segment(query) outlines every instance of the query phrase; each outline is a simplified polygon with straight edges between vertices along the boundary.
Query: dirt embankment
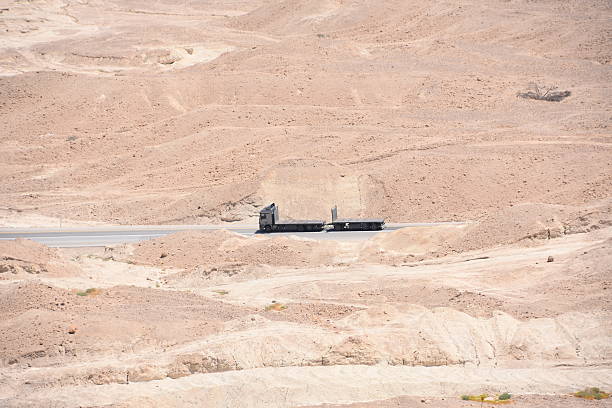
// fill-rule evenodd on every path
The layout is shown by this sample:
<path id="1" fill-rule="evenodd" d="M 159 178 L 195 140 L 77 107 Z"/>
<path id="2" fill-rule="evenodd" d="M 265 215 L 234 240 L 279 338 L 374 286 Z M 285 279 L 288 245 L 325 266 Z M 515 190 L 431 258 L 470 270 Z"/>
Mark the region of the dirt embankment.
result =
<path id="1" fill-rule="evenodd" d="M 57 250 L 45 246 L 30 240 L 20 239 L 12 241 L 0 241 L 0 280 L 31 278 L 37 275 L 49 277 L 73 276 L 78 274 L 78 267 L 62 257 Z"/>
<path id="2" fill-rule="evenodd" d="M 199 232 L 181 232 L 164 237 L 139 243 L 130 248 L 120 248 L 115 251 L 118 258 L 122 257 L 121 253 L 130 253 L 127 257 L 130 261 L 163 267 L 168 266 L 191 269 L 197 266 L 224 265 L 228 264 L 253 266 L 258 265 L 283 266 L 315 266 L 333 264 L 339 255 L 340 247 L 338 243 L 292 237 L 271 236 L 247 238 L 241 235 L 225 231 L 219 231 Z"/>
<path id="3" fill-rule="evenodd" d="M 124 386 L 127 394 L 114 395 L 110 402 L 124 401 L 129 407 L 150 396 L 150 388 L 160 380 L 178 387 L 183 378 L 198 392 L 205 392 L 207 381 L 218 374 L 237 375 L 239 385 L 255 370 L 289 370 L 310 387 L 321 389 L 309 375 L 323 369 L 316 379 L 344 366 L 345 375 L 355 379 L 364 368 L 391 370 L 400 366 L 407 377 L 392 387 L 424 377 L 420 370 L 442 368 L 434 383 L 444 378 L 453 388 L 433 394 L 475 392 L 485 386 L 499 392 L 502 385 L 514 392 L 524 386 L 512 378 L 529 376 L 529 383 L 541 392 L 572 390 L 586 382 L 608 377 L 604 369 L 609 359 L 610 301 L 610 227 L 581 234 L 568 234 L 530 246 L 510 245 L 482 251 L 478 260 L 470 261 L 456 257 L 396 267 L 367 263 L 305 267 L 276 265 L 260 276 L 229 276 L 217 286 L 182 285 L 176 280 L 161 280 L 159 289 L 119 285 L 95 290 L 97 275 L 90 282 L 92 289 L 78 288 L 67 290 L 31 281 L 9 283 L 0 287 L 0 357 L 11 383 L 0 384 L 13 401 L 40 401 L 43 396 L 59 401 L 74 387 L 101 401 L 108 401 L 99 387 Z M 151 263 L 168 258 L 159 258 L 158 243 L 165 243 L 164 250 L 189 247 L 194 250 L 215 243 L 199 258 L 174 258 L 192 270 L 229 242 L 239 247 L 261 242 L 258 238 L 243 238 L 227 233 L 169 236 L 142 246 L 155 255 Z M 403 395 L 399 390 L 388 388 L 371 393 L 367 399 Z M 463 383 L 463 374 L 472 370 L 488 370 L 476 373 L 469 386 Z M 95 258 L 97 268 L 111 261 L 114 269 L 122 262 Z M 216 391 L 227 397 L 231 393 L 226 382 Z M 493 375 L 502 376 L 494 386 L 484 380 Z M 555 384 L 542 382 L 541 376 L 554 376 Z M 14 391 L 28 389 L 27 397 L 19 397 Z M 148 266 L 140 273 L 153 273 L 159 269 Z M 181 398 L 190 398 L 191 392 L 177 391 Z M 54 277 L 58 284 L 66 285 L 67 278 Z M 288 239 L 286 243 L 299 245 L 305 241 Z"/>
<path id="4" fill-rule="evenodd" d="M 159 350 L 220 331 L 223 322 L 245 313 L 245 309 L 205 299 L 186 293 L 120 286 L 102 290 L 86 292 L 86 288 L 67 290 L 35 282 L 26 282 L 0 286 L 1 344 L 0 359 L 3 365 L 45 365 L 61 362 L 75 361 L 90 358 L 94 359 L 102 355 L 148 350 Z"/>
<path id="5" fill-rule="evenodd" d="M 554 239 L 582 232 L 597 231 L 612 224 L 610 203 L 606 201 L 582 207 L 572 207 L 544 204 L 524 204 L 511 207 L 485 216 L 480 220 L 469 224 L 410 227 L 381 233 L 366 241 L 345 242 L 332 240 L 314 240 L 280 236 L 247 237 L 226 231 L 215 231 L 205 232 L 195 231 L 178 233 L 152 240 L 107 250 L 107 255 L 121 261 L 164 268 L 184 269 L 164 278 L 164 282 L 187 287 L 199 287 L 245 279 L 253 279 L 274 275 L 274 269 L 258 267 L 302 267 L 337 266 L 355 264 L 408 265 L 452 255 L 479 257 L 478 251 L 512 245 L 528 247 L 544 245 Z"/>
<path id="6" fill-rule="evenodd" d="M 467 225 L 446 225 L 426 227 L 411 227 L 376 236 L 365 245 L 361 252 L 361 260 L 368 262 L 397 264 L 406 263 L 506 245 L 516 244 L 528 246 L 542 244 L 548 240 L 571 234 L 593 231 L 612 226 L 612 209 L 610 200 L 603 200 L 583 206 L 567 206 L 537 203 L 527 203 L 505 208 L 486 215 L 474 222 Z"/>

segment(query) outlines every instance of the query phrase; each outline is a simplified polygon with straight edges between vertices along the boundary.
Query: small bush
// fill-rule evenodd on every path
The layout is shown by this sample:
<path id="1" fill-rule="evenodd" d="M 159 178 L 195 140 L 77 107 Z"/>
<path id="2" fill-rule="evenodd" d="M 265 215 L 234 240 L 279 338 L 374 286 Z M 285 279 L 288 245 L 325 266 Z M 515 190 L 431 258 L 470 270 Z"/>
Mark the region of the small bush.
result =
<path id="1" fill-rule="evenodd" d="M 530 99 L 546 101 L 553 102 L 559 102 L 571 95 L 571 91 L 557 91 L 557 86 L 540 86 L 534 83 L 531 83 L 527 91 L 517 93 L 517 96 L 526 99 Z"/>
<path id="2" fill-rule="evenodd" d="M 283 305 L 279 303 L 272 303 L 272 304 L 267 306 L 265 309 L 267 311 L 281 311 L 287 309 L 287 306 Z"/>
<path id="3" fill-rule="evenodd" d="M 83 291 L 77 291 L 76 294 L 78 296 L 94 296 L 100 294 L 101 292 L 99 289 L 95 288 L 88 288 L 87 290 Z"/>
<path id="4" fill-rule="evenodd" d="M 490 397 L 486 394 L 474 395 L 462 395 L 461 400 L 478 402 L 490 404 L 505 404 L 512 403 L 511 399 L 511 394 L 507 393 L 503 393 L 496 398 Z"/>
<path id="5" fill-rule="evenodd" d="M 214 292 L 220 295 L 225 295 L 229 293 L 228 291 L 224 290 L 214 290 Z"/>
<path id="6" fill-rule="evenodd" d="M 580 398 L 600 400 L 609 398 L 610 394 L 601 390 L 597 387 L 588 387 L 583 390 L 575 393 L 573 395 Z"/>
<path id="7" fill-rule="evenodd" d="M 507 393 L 504 393 L 498 396 L 498 399 L 501 400 L 509 400 L 511 398 L 511 394 L 510 394 L 506 392 Z"/>

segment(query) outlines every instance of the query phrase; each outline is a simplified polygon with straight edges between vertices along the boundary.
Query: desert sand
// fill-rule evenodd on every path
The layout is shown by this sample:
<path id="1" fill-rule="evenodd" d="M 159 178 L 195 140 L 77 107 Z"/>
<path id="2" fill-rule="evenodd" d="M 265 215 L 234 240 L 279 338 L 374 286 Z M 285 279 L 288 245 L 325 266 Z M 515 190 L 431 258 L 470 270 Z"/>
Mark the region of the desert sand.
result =
<path id="1" fill-rule="evenodd" d="M 383 217 L 389 222 L 462 221 L 466 223 L 412 227 L 380 232 L 365 240 L 324 240 L 271 234 L 248 237 L 223 230 L 183 232 L 147 241 L 104 248 L 49 248 L 28 240 L 0 241 L 0 407 L 68 407 L 479 407 L 459 396 L 510 392 L 515 407 L 611 407 L 611 400 L 589 401 L 569 395 L 588 386 L 612 391 L 612 225 L 611 40 L 612 10 L 608 1 L 492 0 L 427 2 L 334 0 L 108 1 L 39 0 L 24 2 L 0 1 L 0 227 L 55 227 L 156 224 L 256 225 L 259 208 L 275 201 L 286 218 L 329 218 L 329 209 L 336 204 L 344 217 Z M 534 84 L 572 93 L 559 103 L 517 97 Z"/>
<path id="2" fill-rule="evenodd" d="M 519 396 L 518 406 L 592 406 L 568 394 L 588 386 L 608 387 L 612 384 L 611 299 L 612 228 L 600 218 L 590 230 L 553 237 L 540 233 L 500 245 L 493 243 L 474 249 L 441 254 L 434 237 L 443 236 L 446 243 L 467 236 L 479 227 L 438 226 L 427 231 L 412 228 L 380 233 L 366 242 L 319 241 L 300 238 L 265 236 L 248 238 L 227 232 L 180 233 L 140 243 L 96 250 L 84 249 L 51 250 L 25 240 L 2 244 L 1 326 L 2 402 L 9 406 L 43 406 L 51 401 L 56 406 L 198 406 L 205 400 L 212 406 L 302 406 L 366 402 L 375 406 L 411 406 L 424 399 L 435 406 L 471 406 L 458 399 L 460 395 L 509 392 Z M 38 266 L 53 262 L 74 273 L 62 276 Z M 19 262 L 18 272 L 5 266 Z"/>
<path id="3" fill-rule="evenodd" d="M 57 226 L 57 220 L 130 224 L 252 222 L 259 207 L 275 201 L 289 217 L 329 217 L 329 208 L 336 203 L 345 216 L 382 216 L 391 221 L 473 220 L 515 204 L 529 202 L 579 206 L 609 196 L 612 170 L 610 159 L 610 7 L 606 1 L 494 1 L 425 3 L 413 1 L 266 1 L 174 2 L 106 1 L 78 2 L 54 0 L 19 3 L 1 1 L 0 74 L 0 159 L 2 175 L 0 221 L 26 224 Z M 558 104 L 515 97 L 533 82 L 573 92 Z"/>

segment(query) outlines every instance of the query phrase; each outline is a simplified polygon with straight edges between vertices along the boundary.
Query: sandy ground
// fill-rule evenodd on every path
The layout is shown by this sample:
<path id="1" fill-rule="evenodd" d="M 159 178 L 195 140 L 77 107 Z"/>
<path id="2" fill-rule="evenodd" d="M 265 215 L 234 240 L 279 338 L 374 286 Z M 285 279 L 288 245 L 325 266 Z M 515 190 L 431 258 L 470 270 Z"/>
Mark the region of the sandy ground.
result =
<path id="1" fill-rule="evenodd" d="M 2 380 L 0 386 L 5 405 L 104 406 L 199 406 L 204 399 L 214 406 L 296 406 L 361 402 L 378 406 L 409 406 L 427 397 L 433 406 L 446 406 L 441 401 L 457 400 L 460 395 L 509 392 L 522 397 L 515 403 L 520 406 L 537 406 L 547 400 L 550 406 L 563 406 L 570 393 L 591 385 L 609 388 L 612 383 L 611 298 L 612 229 L 608 227 L 553 238 L 539 237 L 441 256 L 435 252 L 436 244 L 425 238 L 442 234 L 451 243 L 456 236 L 466 236 L 464 228 L 440 226 L 440 231 L 403 230 L 381 234 L 364 243 L 351 242 L 339 250 L 339 242 L 281 238 L 240 237 L 228 232 L 180 233 L 139 244 L 96 250 L 86 249 L 52 250 L 25 240 L 3 245 L 3 264 L 22 263 L 18 273 L 3 269 L 0 291 Z M 407 264 L 381 262 L 372 253 L 372 247 L 408 258 L 420 241 L 420 251 L 431 255 Z M 62 275 L 28 266 L 54 261 L 77 273 Z M 257 252 L 263 246 L 292 250 L 283 263 L 275 252 Z M 339 262 L 333 257 L 321 259 L 321 253 L 334 253 L 344 259 L 351 252 L 355 261 Z M 410 235 L 403 246 L 389 234 Z M 592 406 L 571 396 L 571 406 Z M 223 257 L 244 254 L 240 261 Z M 187 253 L 173 253 L 180 247 Z"/>
<path id="2" fill-rule="evenodd" d="M 475 220 L 521 202 L 576 206 L 609 197 L 612 169 L 610 146 L 610 7 L 606 1 L 492 1 L 426 3 L 402 0 L 379 2 L 321 0 L 177 2 L 39 0 L 22 4 L 5 0 L 0 3 L 0 175 L 0 222 L 6 225 L 57 226 L 59 220 L 136 224 L 253 221 L 260 206 L 276 201 L 286 217 L 329 217 L 329 209 L 336 203 L 344 216 L 382 216 L 391 221 Z M 573 92 L 559 104 L 516 98 L 532 82 Z"/>
<path id="3" fill-rule="evenodd" d="M 431 406 L 443 408 L 449 408 L 454 407 L 461 408 L 478 407 L 481 405 L 477 402 L 467 402 L 458 400 L 454 398 L 430 398 L 399 397 L 382 401 L 371 401 L 364 403 L 340 404 L 326 404 L 308 407 L 311 408 L 363 408 L 374 406 L 384 408 L 393 408 L 397 407 L 412 408 Z M 518 396 L 513 399 L 512 407 L 551 407 L 558 408 L 567 407 L 571 408 L 578 407 L 600 407 L 611 406 L 610 401 L 599 401 L 579 399 L 569 396 L 532 395 L 526 396 Z"/>
<path id="4" fill-rule="evenodd" d="M 260 206 L 276 201 L 284 218 L 329 218 L 329 209 L 337 204 L 342 217 L 375 216 L 398 222 L 468 220 L 468 224 L 409 228 L 378 234 L 368 241 L 324 241 L 273 236 L 246 237 L 224 231 L 186 232 L 116 248 L 51 249 L 29 241 L 0 242 L 0 407 L 252 407 L 479 406 L 459 399 L 462 394 L 511 392 L 516 407 L 609 407 L 610 400 L 582 401 L 569 394 L 589 386 L 612 391 L 612 177 L 610 4 L 606 1 L 492 0 L 427 2 L 334 0 L 108 1 L 39 0 L 24 2 L 0 0 L 0 226 L 39 227 L 132 224 L 254 223 Z M 518 98 L 533 82 L 572 92 L 563 102 L 549 102 Z"/>

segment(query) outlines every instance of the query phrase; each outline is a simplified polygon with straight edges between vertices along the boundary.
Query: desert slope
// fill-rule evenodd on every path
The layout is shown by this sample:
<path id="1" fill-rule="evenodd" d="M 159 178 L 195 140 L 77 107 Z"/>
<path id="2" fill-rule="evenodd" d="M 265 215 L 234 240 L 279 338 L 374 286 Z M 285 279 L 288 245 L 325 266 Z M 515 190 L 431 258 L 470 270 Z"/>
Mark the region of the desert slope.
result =
<path id="1" fill-rule="evenodd" d="M 14 274 L 0 286 L 1 337 L 0 359 L 2 404 L 42 406 L 50 402 L 60 407 L 85 406 L 182 406 L 208 400 L 213 406 L 293 406 L 373 401 L 409 397 L 457 399 L 460 394 L 499 393 L 508 391 L 528 399 L 531 394 L 556 394 L 550 402 L 562 404 L 562 395 L 589 386 L 609 387 L 611 380 L 610 316 L 611 310 L 610 283 L 611 229 L 606 227 L 549 239 L 544 237 L 444 256 L 435 253 L 438 244 L 423 239 L 432 233 L 416 229 L 402 247 L 396 237 L 360 244 L 312 242 L 291 238 L 240 238 L 231 233 L 177 234 L 132 247 L 108 249 L 101 255 L 62 251 L 58 256 L 73 267 L 76 275 Z M 382 251 L 402 252 L 412 263 L 381 263 L 370 251 L 375 244 Z M 276 253 L 259 253 L 265 244 L 299 254 L 298 261 L 281 261 Z M 242 263 L 210 256 L 211 251 L 226 255 L 243 254 Z M 415 260 L 415 241 L 430 256 L 422 261 Z M 345 262 L 319 256 L 327 251 L 345 256 Z M 345 253 L 352 253 L 354 260 L 347 263 Z M 448 236 L 465 232 L 441 231 Z M 176 253 L 183 247 L 191 256 Z M 203 247 L 203 254 L 188 248 Z M 583 407 L 576 399 L 568 403 Z M 160 259 L 159 251 L 169 254 Z"/>
<path id="2" fill-rule="evenodd" d="M 0 207 L 11 214 L 32 214 L 38 224 L 57 218 L 118 223 L 199 223 L 251 220 L 263 203 L 277 202 L 289 217 L 328 217 L 329 207 L 337 203 L 347 216 L 379 215 L 393 221 L 469 219 L 521 202 L 573 205 L 609 197 L 610 173 L 609 97 L 611 80 L 609 35 L 605 22 L 611 18 L 607 2 L 491 1 L 426 3 L 398 1 L 354 2 L 288 0 L 280 2 L 219 2 L 214 7 L 197 3 L 83 3 L 40 1 L 29 7 L 9 3 L 1 16 L 6 31 L 0 44 L 2 75 L 0 79 L 0 154 L 3 178 Z M 532 82 L 571 91 L 573 95 L 559 103 L 524 100 L 515 96 Z"/>
<path id="3" fill-rule="evenodd" d="M 492 0 L 419 2 L 414 0 L 294 0 L 146 1 L 0 0 L 0 226 L 72 226 L 116 224 L 255 224 L 260 207 L 276 201 L 284 217 L 329 219 L 329 208 L 337 204 L 342 217 L 377 216 L 392 222 L 469 221 L 383 231 L 364 241 L 259 234 L 248 237 L 225 231 L 191 231 L 109 248 L 51 249 L 27 240 L 0 241 L 0 406 L 65 407 L 255 407 L 476 406 L 459 396 L 510 392 L 517 407 L 609 407 L 611 400 L 585 401 L 569 394 L 590 386 L 612 391 L 612 177 L 610 1 Z M 518 97 L 535 86 L 568 92 L 557 102 Z"/>

